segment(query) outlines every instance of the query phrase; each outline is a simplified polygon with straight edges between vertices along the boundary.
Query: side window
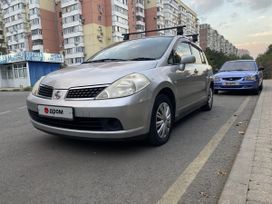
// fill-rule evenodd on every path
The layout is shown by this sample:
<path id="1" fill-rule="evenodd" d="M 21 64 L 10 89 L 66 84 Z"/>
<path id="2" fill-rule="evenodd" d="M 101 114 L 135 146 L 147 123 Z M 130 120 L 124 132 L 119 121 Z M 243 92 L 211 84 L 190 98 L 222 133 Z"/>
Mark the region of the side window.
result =
<path id="1" fill-rule="evenodd" d="M 191 46 L 192 52 L 192 54 L 195 56 L 196 60 L 197 65 L 198 64 L 202 64 L 202 59 L 200 55 L 200 51 L 196 48 L 193 46 Z"/>
<path id="2" fill-rule="evenodd" d="M 169 59 L 169 63 L 172 64 L 179 64 L 181 60 L 181 57 L 187 55 L 191 55 L 190 47 L 188 43 L 182 43 L 182 42 L 177 45 L 177 46 L 173 51 Z"/>
<path id="3" fill-rule="evenodd" d="M 203 51 L 200 51 L 201 59 L 202 60 L 202 64 L 206 64 L 206 60 L 205 55 Z"/>

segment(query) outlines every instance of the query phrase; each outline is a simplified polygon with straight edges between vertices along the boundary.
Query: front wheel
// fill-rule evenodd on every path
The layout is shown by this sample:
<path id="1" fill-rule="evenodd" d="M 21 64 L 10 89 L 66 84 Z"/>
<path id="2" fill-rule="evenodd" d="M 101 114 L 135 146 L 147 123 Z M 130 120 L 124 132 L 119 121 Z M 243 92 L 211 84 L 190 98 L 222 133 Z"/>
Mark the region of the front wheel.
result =
<path id="1" fill-rule="evenodd" d="M 262 82 L 259 88 L 260 91 L 264 90 L 263 89 L 263 82 Z"/>
<path id="2" fill-rule="evenodd" d="M 212 88 L 210 86 L 209 90 L 207 103 L 202 107 L 202 110 L 206 111 L 210 111 L 212 109 L 213 103 L 213 93 L 214 93 Z"/>
<path id="3" fill-rule="evenodd" d="M 152 115 L 150 127 L 150 131 L 148 137 L 148 141 L 151 145 L 158 146 L 165 144 L 169 139 L 174 119 L 174 113 L 172 104 L 170 100 L 167 96 L 163 95 L 159 95 L 156 99 L 152 112 Z"/>

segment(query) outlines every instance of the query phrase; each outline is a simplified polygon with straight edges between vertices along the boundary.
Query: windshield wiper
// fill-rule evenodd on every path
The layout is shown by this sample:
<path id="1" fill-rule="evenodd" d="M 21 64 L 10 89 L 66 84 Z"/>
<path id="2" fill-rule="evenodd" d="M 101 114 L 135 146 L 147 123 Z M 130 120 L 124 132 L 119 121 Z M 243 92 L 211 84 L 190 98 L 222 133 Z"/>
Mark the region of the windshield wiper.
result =
<path id="1" fill-rule="evenodd" d="M 136 58 L 128 59 L 130 61 L 144 61 L 157 60 L 154 58 L 140 57 Z"/>
<path id="2" fill-rule="evenodd" d="M 83 62 L 84 63 L 91 63 L 104 62 L 119 61 L 128 61 L 124 59 L 107 58 L 104 59 L 94 60 Z"/>

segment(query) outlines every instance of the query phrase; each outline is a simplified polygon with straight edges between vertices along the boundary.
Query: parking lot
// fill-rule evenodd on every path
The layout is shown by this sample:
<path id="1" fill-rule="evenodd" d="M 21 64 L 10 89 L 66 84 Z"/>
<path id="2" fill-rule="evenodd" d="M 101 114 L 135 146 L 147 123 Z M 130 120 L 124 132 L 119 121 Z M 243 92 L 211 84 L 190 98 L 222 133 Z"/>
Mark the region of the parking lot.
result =
<path id="1" fill-rule="evenodd" d="M 172 192 L 181 203 L 216 203 L 229 173 L 243 137 L 243 133 L 254 109 L 258 96 L 243 94 L 221 94 L 215 96 L 213 110 L 209 112 L 197 111 L 178 122 L 175 126 L 170 140 L 166 145 L 159 147 L 151 147 L 140 141 L 108 142 L 100 142 L 66 139 L 44 133 L 33 128 L 29 120 L 25 103 L 27 92 L 0 92 L 0 193 L 1 203 L 134 203 L 147 204 L 159 202 L 168 197 L 168 192 Z M 188 179 L 187 185 L 181 182 L 184 175 Z"/>

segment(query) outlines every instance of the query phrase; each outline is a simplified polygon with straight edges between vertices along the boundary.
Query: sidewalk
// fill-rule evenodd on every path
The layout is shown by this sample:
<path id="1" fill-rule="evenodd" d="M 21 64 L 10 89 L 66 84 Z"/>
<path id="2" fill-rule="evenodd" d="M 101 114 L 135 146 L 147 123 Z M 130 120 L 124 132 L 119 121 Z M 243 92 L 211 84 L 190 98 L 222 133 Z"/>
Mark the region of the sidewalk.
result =
<path id="1" fill-rule="evenodd" d="M 220 198 L 219 204 L 258 204 L 272 204 L 272 80 L 266 80 L 264 83 L 264 88 L 257 103 L 256 107 L 243 140 L 241 147 L 233 166 Z"/>
<path id="2" fill-rule="evenodd" d="M 5 92 L 20 91 L 29 91 L 32 89 L 30 87 L 27 87 L 23 88 L 0 88 L 0 92 Z"/>

